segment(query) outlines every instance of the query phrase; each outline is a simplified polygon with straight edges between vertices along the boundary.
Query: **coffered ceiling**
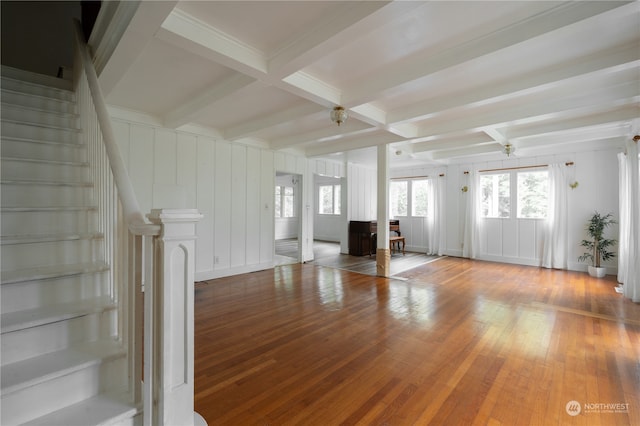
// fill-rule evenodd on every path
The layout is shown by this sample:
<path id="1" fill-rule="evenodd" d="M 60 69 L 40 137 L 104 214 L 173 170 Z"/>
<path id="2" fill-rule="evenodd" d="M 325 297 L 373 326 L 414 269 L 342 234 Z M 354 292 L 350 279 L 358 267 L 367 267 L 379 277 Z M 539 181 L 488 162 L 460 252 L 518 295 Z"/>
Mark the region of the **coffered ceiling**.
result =
<path id="1" fill-rule="evenodd" d="M 370 161 L 377 145 L 388 144 L 393 153 L 392 167 L 422 164 L 442 164 L 503 156 L 502 146 L 510 142 L 520 157 L 620 145 L 638 128 L 640 89 L 640 2 L 462 1 L 216 1 L 164 2 L 122 3 L 107 33 L 119 35 L 110 48 L 91 40 L 103 64 L 99 67 L 101 83 L 110 105 L 151 115 L 169 128 L 205 128 L 228 141 L 299 151 L 310 157 Z M 329 119 L 329 111 L 338 104 L 349 110 L 349 120 L 339 127 Z"/>

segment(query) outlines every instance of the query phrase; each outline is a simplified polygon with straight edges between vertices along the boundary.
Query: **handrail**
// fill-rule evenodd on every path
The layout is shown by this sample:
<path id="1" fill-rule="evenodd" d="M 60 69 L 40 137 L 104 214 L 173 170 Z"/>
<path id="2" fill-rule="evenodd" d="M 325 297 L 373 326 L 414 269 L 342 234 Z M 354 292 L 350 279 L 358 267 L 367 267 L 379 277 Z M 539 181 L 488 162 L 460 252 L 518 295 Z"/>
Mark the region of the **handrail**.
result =
<path id="1" fill-rule="evenodd" d="M 116 142 L 110 118 L 87 45 L 84 39 L 80 21 L 74 20 L 75 36 L 83 67 L 84 67 L 88 85 L 93 98 L 97 117 L 99 121 L 110 166 L 120 197 L 124 214 L 124 218 L 130 231 L 135 235 L 159 235 L 161 227 L 147 222 L 141 211 L 132 185 L 128 177 L 128 173 Z"/>

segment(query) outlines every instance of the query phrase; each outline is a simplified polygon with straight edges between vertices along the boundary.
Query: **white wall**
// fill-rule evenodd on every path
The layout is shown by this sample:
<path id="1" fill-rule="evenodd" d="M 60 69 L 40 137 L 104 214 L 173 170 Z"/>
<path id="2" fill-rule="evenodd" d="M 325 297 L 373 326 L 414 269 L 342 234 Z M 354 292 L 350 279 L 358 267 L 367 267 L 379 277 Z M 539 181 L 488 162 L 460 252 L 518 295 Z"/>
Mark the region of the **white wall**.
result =
<path id="1" fill-rule="evenodd" d="M 299 155 L 223 141 L 208 135 L 164 128 L 151 117 L 115 109 L 111 109 L 114 131 L 143 213 L 148 212 L 153 208 L 196 208 L 205 216 L 197 225 L 196 258 L 196 281 L 244 273 L 272 267 L 274 263 L 274 193 L 276 172 L 300 175 L 299 187 L 302 188 L 300 206 L 302 261 L 313 260 L 313 217 L 312 213 L 313 173 L 319 170 L 340 176 L 344 175 L 344 166 L 319 160 L 309 160 Z"/>
<path id="2" fill-rule="evenodd" d="M 343 213 L 340 226 L 341 252 L 348 252 L 347 224 L 349 220 L 376 220 L 376 169 L 308 159 L 298 155 L 218 140 L 210 136 L 163 128 L 156 123 L 124 118 L 120 114 L 114 118 L 114 130 L 143 212 L 156 208 L 197 208 L 205 217 L 197 224 L 196 263 L 196 279 L 201 280 L 253 271 L 272 267 L 274 256 L 274 189 L 276 172 L 301 175 L 301 239 L 302 261 L 312 261 L 315 205 L 314 174 L 323 174 L 346 178 L 343 188 Z M 572 161 L 576 164 L 569 169 L 580 186 L 570 191 L 569 268 L 586 271 L 586 265 L 576 262 L 582 250 L 578 243 L 585 237 L 584 227 L 587 220 L 595 210 L 618 217 L 618 190 L 617 149 L 611 149 L 525 159 L 514 158 L 497 161 L 392 171 L 392 176 L 420 175 L 446 173 L 446 254 L 460 257 L 466 194 L 459 189 L 467 183 L 463 172 L 472 168 L 481 169 Z M 482 259 L 524 264 L 539 265 L 541 242 L 540 221 L 524 220 L 516 221 L 492 220 L 482 237 Z M 401 230 L 407 241 L 407 248 L 416 251 L 426 251 L 426 235 L 421 219 L 401 220 Z M 617 258 L 607 264 L 610 273 L 616 272 Z M 616 226 L 610 235 L 616 238 L 618 230 Z"/>
<path id="3" fill-rule="evenodd" d="M 434 175 L 445 173 L 447 191 L 446 196 L 446 255 L 461 256 L 462 252 L 464 213 L 468 196 L 460 189 L 469 183 L 464 171 L 474 169 L 486 169 L 555 163 L 575 162 L 568 169 L 570 180 L 579 182 L 578 187 L 569 191 L 569 270 L 586 270 L 586 265 L 578 262 L 577 257 L 583 253 L 580 241 L 586 237 L 584 230 L 586 222 L 596 209 L 601 213 L 611 213 L 618 219 L 618 184 L 617 149 L 611 149 L 522 159 L 515 158 L 496 161 L 449 165 L 444 168 L 421 168 L 406 170 L 394 170 L 391 176 Z M 540 262 L 543 241 L 542 234 L 542 221 L 529 219 L 485 219 L 485 225 L 481 237 L 481 253 L 479 259 L 538 266 Z M 407 239 L 407 249 L 417 251 L 426 251 L 425 230 L 421 223 L 422 219 L 401 219 L 401 228 Z M 615 273 L 617 269 L 617 258 L 606 264 L 609 273 Z M 618 230 L 617 225 L 611 228 L 610 236 L 617 239 Z"/>

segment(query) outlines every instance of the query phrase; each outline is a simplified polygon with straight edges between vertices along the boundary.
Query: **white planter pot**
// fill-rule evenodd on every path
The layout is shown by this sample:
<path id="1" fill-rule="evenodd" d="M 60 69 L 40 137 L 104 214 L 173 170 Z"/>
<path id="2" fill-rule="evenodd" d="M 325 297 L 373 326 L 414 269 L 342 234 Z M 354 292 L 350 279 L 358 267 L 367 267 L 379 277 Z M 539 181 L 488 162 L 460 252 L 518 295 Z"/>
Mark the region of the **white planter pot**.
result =
<path id="1" fill-rule="evenodd" d="M 606 274 L 606 268 L 604 267 L 600 267 L 588 266 L 588 271 L 589 275 L 593 277 L 600 278 L 604 277 Z"/>

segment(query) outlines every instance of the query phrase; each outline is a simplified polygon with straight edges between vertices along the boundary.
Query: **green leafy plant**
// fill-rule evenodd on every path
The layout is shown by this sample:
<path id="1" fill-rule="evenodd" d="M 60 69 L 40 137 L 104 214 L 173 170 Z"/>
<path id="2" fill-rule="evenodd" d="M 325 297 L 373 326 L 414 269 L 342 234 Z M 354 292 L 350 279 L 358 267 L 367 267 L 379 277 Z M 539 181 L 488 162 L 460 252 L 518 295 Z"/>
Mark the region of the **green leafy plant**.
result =
<path id="1" fill-rule="evenodd" d="M 585 261 L 589 260 L 593 266 L 600 267 L 602 261 L 606 261 L 616 256 L 615 253 L 609 249 L 616 243 L 616 239 L 610 239 L 604 238 L 605 229 L 611 225 L 616 223 L 611 213 L 604 215 L 595 212 L 588 222 L 586 229 L 590 239 L 582 240 L 581 245 L 589 251 L 578 257 L 578 261 Z"/>

